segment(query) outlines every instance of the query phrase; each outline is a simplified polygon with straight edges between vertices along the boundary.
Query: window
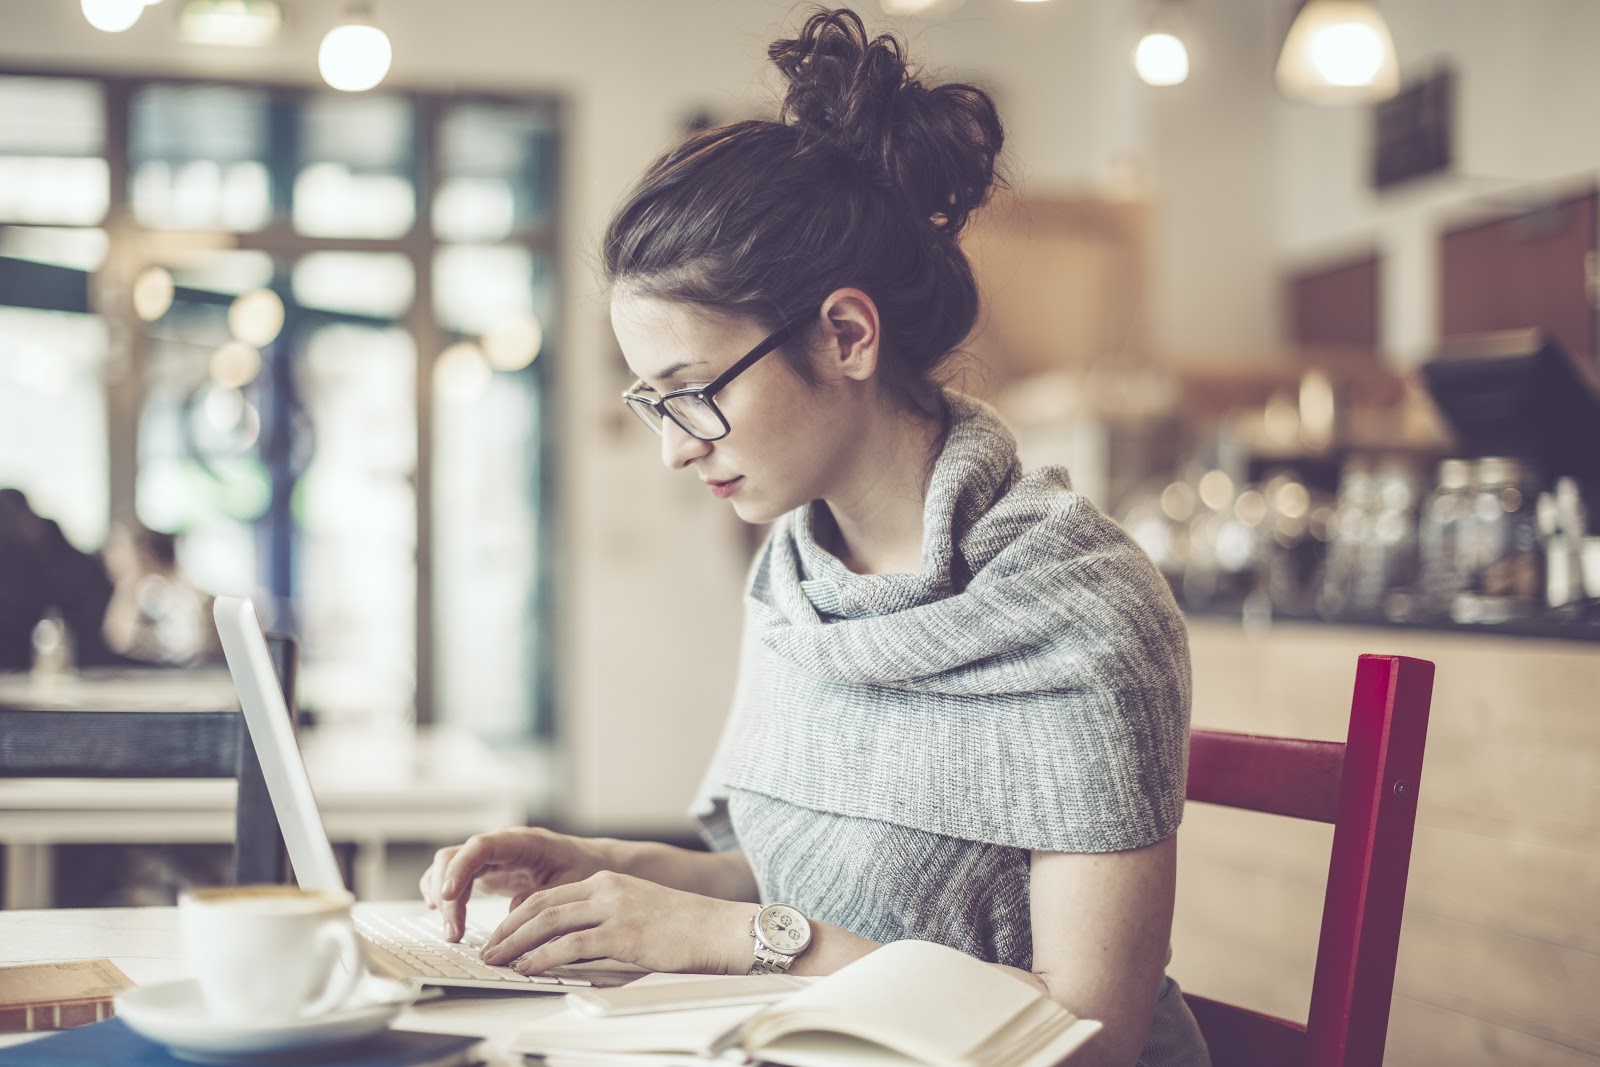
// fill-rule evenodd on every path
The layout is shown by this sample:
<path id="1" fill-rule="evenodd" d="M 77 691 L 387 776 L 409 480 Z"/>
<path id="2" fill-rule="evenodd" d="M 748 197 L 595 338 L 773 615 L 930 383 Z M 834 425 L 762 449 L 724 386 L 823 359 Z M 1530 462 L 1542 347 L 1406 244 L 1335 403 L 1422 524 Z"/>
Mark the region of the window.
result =
<path id="1" fill-rule="evenodd" d="M 274 624 L 303 638 L 302 704 L 333 719 L 449 721 L 506 739 L 548 732 L 545 638 L 545 364 L 556 332 L 557 269 L 552 257 L 560 112 L 554 100 L 391 92 L 362 95 L 169 78 L 0 75 L 0 477 L 20 487 L 84 549 L 102 545 L 111 523 L 133 521 L 176 536 L 180 567 L 206 592 L 250 593 Z M 434 145 L 439 163 L 418 158 L 420 145 Z M 156 301 L 136 295 L 148 272 Z M 135 225 L 104 228 L 109 217 L 127 217 Z M 417 301 L 421 277 L 432 299 Z"/>

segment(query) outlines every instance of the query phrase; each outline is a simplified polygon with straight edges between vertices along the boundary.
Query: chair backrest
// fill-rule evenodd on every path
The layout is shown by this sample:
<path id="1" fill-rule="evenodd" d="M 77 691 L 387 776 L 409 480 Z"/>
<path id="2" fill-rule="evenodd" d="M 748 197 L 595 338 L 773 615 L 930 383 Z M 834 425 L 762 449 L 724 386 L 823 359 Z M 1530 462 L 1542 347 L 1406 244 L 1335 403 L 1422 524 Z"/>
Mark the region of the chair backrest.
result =
<path id="1" fill-rule="evenodd" d="M 1272 1064 L 1281 1067 L 1371 1066 L 1382 1062 L 1392 991 L 1434 671 L 1432 662 L 1396 656 L 1359 656 L 1347 739 L 1344 743 L 1257 736 L 1196 729 L 1192 732 L 1187 796 L 1190 800 L 1332 823 L 1334 834 L 1308 1017 L 1302 1024 L 1190 994 L 1186 997 L 1208 1042 L 1215 1067 Z"/>
<path id="2" fill-rule="evenodd" d="M 282 883 L 288 875 L 287 853 L 253 745 L 238 710 L 196 711 L 130 710 L 0 707 L 0 778 L 233 778 L 238 780 L 233 874 L 236 883 Z M 298 648 L 292 636 L 268 635 L 268 648 L 291 715 L 294 719 Z"/>

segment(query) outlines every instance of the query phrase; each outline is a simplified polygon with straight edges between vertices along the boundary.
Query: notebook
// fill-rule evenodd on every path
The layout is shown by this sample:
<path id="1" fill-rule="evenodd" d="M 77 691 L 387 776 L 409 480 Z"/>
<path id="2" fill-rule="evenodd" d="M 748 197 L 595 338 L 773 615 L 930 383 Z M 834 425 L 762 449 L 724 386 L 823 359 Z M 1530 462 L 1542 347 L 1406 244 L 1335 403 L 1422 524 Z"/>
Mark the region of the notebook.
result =
<path id="1" fill-rule="evenodd" d="M 217 596 L 213 613 L 231 675 L 298 885 L 307 888 L 338 891 L 346 888 L 323 824 L 256 613 L 249 599 Z M 459 945 L 443 940 L 441 918 L 419 902 L 360 902 L 353 909 L 355 925 L 365 942 L 370 969 L 389 977 L 415 979 L 430 985 L 550 993 L 576 987 L 605 987 L 626 984 L 643 971 L 606 962 L 558 968 L 541 975 L 525 976 L 506 966 L 490 967 L 477 957 L 488 932 L 469 925 Z"/>
<path id="2" fill-rule="evenodd" d="M 0 1067 L 105 1067 L 114 1063 L 123 1067 L 191 1067 L 196 1061 L 181 1057 L 166 1047 L 137 1034 L 120 1019 L 111 1019 L 66 1031 L 0 1051 Z M 356 1043 L 327 1048 L 277 1052 L 260 1060 L 262 1067 L 391 1067 L 460 1067 L 476 1061 L 474 1051 L 481 1039 L 474 1037 L 390 1029 Z"/>

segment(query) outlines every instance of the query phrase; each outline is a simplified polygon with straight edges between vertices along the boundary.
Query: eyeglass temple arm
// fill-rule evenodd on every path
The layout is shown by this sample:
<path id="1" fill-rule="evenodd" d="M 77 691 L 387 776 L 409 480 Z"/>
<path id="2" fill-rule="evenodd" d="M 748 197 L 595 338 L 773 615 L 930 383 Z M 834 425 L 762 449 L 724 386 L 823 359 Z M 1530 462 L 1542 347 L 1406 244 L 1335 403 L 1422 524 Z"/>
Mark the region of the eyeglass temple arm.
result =
<path id="1" fill-rule="evenodd" d="M 727 369 L 709 384 L 699 391 L 701 396 L 709 398 L 750 365 L 789 340 L 812 320 L 809 312 L 791 321 L 756 346 Z"/>

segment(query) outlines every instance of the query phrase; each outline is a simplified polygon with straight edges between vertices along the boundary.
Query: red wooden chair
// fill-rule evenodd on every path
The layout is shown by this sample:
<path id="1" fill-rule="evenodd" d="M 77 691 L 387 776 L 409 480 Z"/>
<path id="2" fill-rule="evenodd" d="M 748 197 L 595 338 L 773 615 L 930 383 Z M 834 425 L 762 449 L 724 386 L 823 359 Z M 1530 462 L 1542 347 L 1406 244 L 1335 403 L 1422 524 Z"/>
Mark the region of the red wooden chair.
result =
<path id="1" fill-rule="evenodd" d="M 1214 1067 L 1270 1065 L 1274 1067 L 1376 1067 L 1383 1059 L 1434 672 L 1432 662 L 1404 657 L 1363 655 L 1359 659 L 1346 743 L 1258 736 L 1197 729 L 1192 733 L 1187 795 L 1190 800 L 1326 822 L 1335 828 L 1307 1023 L 1302 1024 L 1187 993 L 1187 999 L 1211 1050 Z"/>

